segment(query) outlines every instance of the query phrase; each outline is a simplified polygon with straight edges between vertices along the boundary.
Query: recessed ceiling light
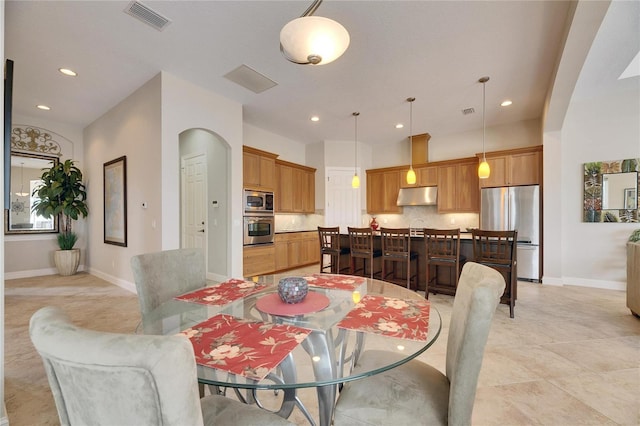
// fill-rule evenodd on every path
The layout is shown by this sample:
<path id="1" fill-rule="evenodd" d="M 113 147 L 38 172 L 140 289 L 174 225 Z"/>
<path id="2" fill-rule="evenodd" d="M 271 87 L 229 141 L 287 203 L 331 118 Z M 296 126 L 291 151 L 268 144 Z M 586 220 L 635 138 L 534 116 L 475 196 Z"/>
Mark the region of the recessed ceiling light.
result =
<path id="1" fill-rule="evenodd" d="M 400 129 L 404 127 L 405 126 L 401 123 L 399 123 L 395 125 L 396 130 L 397 129 Z"/>
<path id="2" fill-rule="evenodd" d="M 51 109 L 49 106 L 45 105 L 37 105 L 37 108 L 42 110 L 46 110 L 47 111 Z"/>
<path id="3" fill-rule="evenodd" d="M 63 68 L 59 68 L 59 72 L 60 72 L 65 75 L 74 77 L 77 76 L 77 73 L 70 69 Z"/>
<path id="4" fill-rule="evenodd" d="M 506 100 L 501 103 L 501 106 L 508 106 L 512 105 L 512 101 L 510 100 Z"/>
<path id="5" fill-rule="evenodd" d="M 317 116 L 313 116 L 309 119 L 314 122 L 317 122 L 321 119 Z"/>

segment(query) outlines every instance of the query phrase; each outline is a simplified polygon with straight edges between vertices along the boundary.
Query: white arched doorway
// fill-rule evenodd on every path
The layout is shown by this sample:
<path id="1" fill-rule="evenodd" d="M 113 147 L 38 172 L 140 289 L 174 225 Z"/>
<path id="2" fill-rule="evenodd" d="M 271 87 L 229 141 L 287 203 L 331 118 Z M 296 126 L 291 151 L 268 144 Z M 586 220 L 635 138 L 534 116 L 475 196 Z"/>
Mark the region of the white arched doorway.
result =
<path id="1" fill-rule="evenodd" d="M 229 243 L 230 225 L 229 193 L 230 181 L 229 177 L 230 147 L 223 139 L 213 132 L 203 129 L 193 128 L 179 133 L 180 196 L 180 247 L 205 247 L 207 266 L 207 279 L 224 280 L 230 275 L 228 253 L 230 253 Z"/>

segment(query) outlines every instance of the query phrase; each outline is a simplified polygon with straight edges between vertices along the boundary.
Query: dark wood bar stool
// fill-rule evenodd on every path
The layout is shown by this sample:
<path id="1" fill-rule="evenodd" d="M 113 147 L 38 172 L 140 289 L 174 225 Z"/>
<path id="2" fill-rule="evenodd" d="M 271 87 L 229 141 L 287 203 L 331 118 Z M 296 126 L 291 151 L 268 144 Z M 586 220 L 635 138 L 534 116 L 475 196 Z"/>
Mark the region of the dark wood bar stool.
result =
<path id="1" fill-rule="evenodd" d="M 415 289 L 418 290 L 419 260 L 419 254 L 410 250 L 411 243 L 410 232 L 410 228 L 381 228 L 382 244 L 382 279 L 388 281 L 405 285 L 407 289 L 411 289 L 411 281 L 415 278 Z M 405 270 L 404 277 L 400 278 L 398 276 L 396 266 L 398 263 L 402 263 Z M 411 261 L 415 261 L 415 274 L 411 275 Z M 392 262 L 393 267 L 391 271 L 387 271 L 387 262 Z M 392 279 L 388 279 L 389 275 L 392 275 Z"/>
<path id="2" fill-rule="evenodd" d="M 517 231 L 498 231 L 472 230 L 474 261 L 496 269 L 503 275 L 506 283 L 505 291 L 501 298 L 501 303 L 509 305 L 510 309 L 510 317 L 514 318 L 514 308 L 517 297 Z"/>
<path id="3" fill-rule="evenodd" d="M 455 295 L 458 283 L 461 267 L 466 260 L 466 257 L 460 254 L 460 229 L 448 229 L 444 230 L 440 229 L 424 228 L 424 234 L 426 261 L 426 280 L 425 297 L 428 298 L 429 292 Z M 440 273 L 441 268 L 447 268 L 449 273 L 447 281 L 439 280 L 444 274 Z"/>
<path id="4" fill-rule="evenodd" d="M 349 247 L 340 247 L 340 227 L 318 227 L 318 233 L 320 245 L 320 273 L 324 273 L 328 269 L 330 273 L 341 273 L 349 271 L 349 267 L 340 268 L 340 260 L 342 255 L 346 255 L 350 253 Z M 329 262 L 325 265 L 325 255 L 329 255 Z"/>
<path id="5" fill-rule="evenodd" d="M 367 276 L 366 269 L 368 260 L 370 272 L 369 275 L 372 279 L 375 274 L 379 274 L 379 272 L 374 273 L 374 259 L 382 256 L 382 251 L 379 249 L 374 249 L 373 238 L 373 231 L 369 228 L 362 228 L 348 227 L 349 240 L 350 244 L 350 273 L 353 275 L 358 275 Z M 356 259 L 362 259 L 362 268 L 356 268 Z"/>

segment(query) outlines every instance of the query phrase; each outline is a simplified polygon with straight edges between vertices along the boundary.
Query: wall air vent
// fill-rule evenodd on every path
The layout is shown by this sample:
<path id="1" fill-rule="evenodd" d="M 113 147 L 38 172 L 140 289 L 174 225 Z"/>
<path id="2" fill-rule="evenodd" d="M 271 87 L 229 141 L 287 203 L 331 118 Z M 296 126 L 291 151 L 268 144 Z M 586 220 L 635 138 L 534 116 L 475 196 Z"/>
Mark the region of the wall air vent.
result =
<path id="1" fill-rule="evenodd" d="M 163 16 L 151 9 L 147 6 L 138 1 L 132 1 L 123 12 L 149 25 L 159 31 L 161 31 L 172 22 L 169 19 Z"/>
<path id="2" fill-rule="evenodd" d="M 462 110 L 463 115 L 467 115 L 475 113 L 475 112 L 474 108 L 470 107 L 472 108 L 466 108 Z"/>

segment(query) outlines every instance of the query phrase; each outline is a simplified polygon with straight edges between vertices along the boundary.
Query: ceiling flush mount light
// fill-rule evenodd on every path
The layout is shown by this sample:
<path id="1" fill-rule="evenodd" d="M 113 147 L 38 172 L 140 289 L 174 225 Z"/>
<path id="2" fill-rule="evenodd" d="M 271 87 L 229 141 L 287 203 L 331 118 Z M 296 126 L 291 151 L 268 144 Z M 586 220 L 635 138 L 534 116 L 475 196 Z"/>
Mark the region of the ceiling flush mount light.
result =
<path id="1" fill-rule="evenodd" d="M 491 78 L 488 77 L 483 77 L 478 80 L 483 86 L 483 111 L 482 115 L 483 121 L 483 136 L 482 140 L 483 156 L 482 162 L 479 164 L 478 171 L 478 177 L 481 179 L 485 179 L 489 178 L 490 174 L 490 169 L 489 165 L 486 160 L 485 149 L 485 135 L 486 131 L 485 120 L 486 98 L 485 89 L 486 82 Z"/>
<path id="2" fill-rule="evenodd" d="M 354 116 L 355 120 L 355 127 L 354 150 L 355 155 L 354 170 L 354 175 L 352 179 L 352 188 L 356 189 L 360 187 L 360 180 L 357 173 L 357 120 L 360 113 L 358 112 L 353 112 L 352 115 Z"/>
<path id="3" fill-rule="evenodd" d="M 45 105 L 41 105 L 43 104 L 35 106 L 39 109 L 43 110 L 48 111 L 51 109 L 49 106 Z"/>
<path id="4" fill-rule="evenodd" d="M 409 98 L 407 98 L 407 102 L 409 102 L 410 106 L 410 121 L 409 130 L 410 134 L 409 138 L 410 150 L 410 167 L 407 173 L 406 178 L 407 183 L 412 185 L 416 183 L 416 175 L 413 169 L 412 164 L 413 157 L 412 159 L 412 105 L 415 100 L 414 96 Z"/>
<path id="5" fill-rule="evenodd" d="M 287 23 L 280 32 L 280 49 L 284 57 L 291 62 L 304 65 L 310 64 L 315 65 L 322 65 L 330 63 L 340 57 L 346 50 L 349 45 L 350 39 L 349 34 L 345 28 L 337 22 L 327 18 L 316 16 L 312 16 L 321 4 L 323 0 L 314 0 L 311 6 L 304 12 L 302 16 Z"/>
<path id="6" fill-rule="evenodd" d="M 59 72 L 65 75 L 75 77 L 77 76 L 77 73 L 70 69 L 64 68 L 59 68 Z"/>

